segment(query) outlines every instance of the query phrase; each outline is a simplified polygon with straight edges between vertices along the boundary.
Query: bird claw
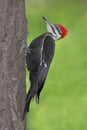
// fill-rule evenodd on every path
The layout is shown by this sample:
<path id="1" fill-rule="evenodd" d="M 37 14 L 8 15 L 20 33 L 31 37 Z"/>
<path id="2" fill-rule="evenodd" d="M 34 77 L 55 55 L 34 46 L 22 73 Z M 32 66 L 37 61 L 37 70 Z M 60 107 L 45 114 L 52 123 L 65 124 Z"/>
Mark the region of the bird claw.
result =
<path id="1" fill-rule="evenodd" d="M 24 51 L 22 50 L 26 50 L 28 54 L 29 52 L 30 54 L 30 51 L 27 44 L 26 44 L 24 39 L 23 38 L 18 41 L 20 41 L 22 46 L 21 45 L 20 54 Z"/>

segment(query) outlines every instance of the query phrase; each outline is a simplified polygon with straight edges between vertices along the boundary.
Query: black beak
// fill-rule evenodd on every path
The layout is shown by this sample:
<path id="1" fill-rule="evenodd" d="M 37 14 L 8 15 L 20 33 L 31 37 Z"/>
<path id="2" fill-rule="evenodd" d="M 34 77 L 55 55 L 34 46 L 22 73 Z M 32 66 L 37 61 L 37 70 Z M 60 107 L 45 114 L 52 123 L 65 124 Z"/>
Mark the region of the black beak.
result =
<path id="1" fill-rule="evenodd" d="M 49 21 L 43 16 L 42 18 L 46 21 Z"/>
<path id="2" fill-rule="evenodd" d="M 51 24 L 44 16 L 42 17 L 45 22 L 51 25 Z"/>

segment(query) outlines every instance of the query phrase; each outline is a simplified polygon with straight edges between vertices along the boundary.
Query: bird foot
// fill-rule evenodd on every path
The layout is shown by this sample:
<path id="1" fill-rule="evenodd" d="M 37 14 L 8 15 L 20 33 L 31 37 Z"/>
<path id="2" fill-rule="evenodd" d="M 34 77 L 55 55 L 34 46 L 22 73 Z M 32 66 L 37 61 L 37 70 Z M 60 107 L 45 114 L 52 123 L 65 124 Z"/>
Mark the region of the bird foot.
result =
<path id="1" fill-rule="evenodd" d="M 30 51 L 27 44 L 26 44 L 24 39 L 23 38 L 19 40 L 21 43 L 20 55 L 23 51 L 24 50 L 26 50 L 27 53 L 30 53 Z"/>

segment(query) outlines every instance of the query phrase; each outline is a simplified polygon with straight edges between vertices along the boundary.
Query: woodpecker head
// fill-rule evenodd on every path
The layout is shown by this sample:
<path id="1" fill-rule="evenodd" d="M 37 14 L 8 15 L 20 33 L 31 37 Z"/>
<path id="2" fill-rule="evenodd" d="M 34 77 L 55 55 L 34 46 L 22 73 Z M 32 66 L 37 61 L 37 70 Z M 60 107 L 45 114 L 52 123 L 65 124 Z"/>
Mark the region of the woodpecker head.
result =
<path id="1" fill-rule="evenodd" d="M 67 34 L 67 29 L 60 24 L 56 25 L 58 24 L 53 24 L 48 21 L 45 17 L 42 18 L 45 20 L 47 27 L 48 32 L 51 33 L 54 40 L 58 40 L 65 37 Z"/>

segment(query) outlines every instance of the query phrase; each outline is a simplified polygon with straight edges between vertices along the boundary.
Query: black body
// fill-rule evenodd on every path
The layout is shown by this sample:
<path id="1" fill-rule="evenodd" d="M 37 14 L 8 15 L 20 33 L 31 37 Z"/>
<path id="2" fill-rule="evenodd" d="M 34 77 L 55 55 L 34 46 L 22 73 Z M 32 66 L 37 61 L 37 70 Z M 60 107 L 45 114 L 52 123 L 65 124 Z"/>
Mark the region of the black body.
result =
<path id="1" fill-rule="evenodd" d="M 39 99 L 40 93 L 44 85 L 47 75 L 49 68 L 53 58 L 55 48 L 55 44 L 51 34 L 50 33 L 46 33 L 38 37 L 34 40 L 31 43 L 29 47 L 29 51 L 31 52 L 27 52 L 26 59 L 27 67 L 30 72 L 30 89 L 28 93 L 26 98 L 26 102 L 24 110 L 23 119 L 25 115 L 25 113 L 29 111 L 29 108 L 31 100 L 35 95 L 36 97 L 36 103 L 39 103 Z"/>

